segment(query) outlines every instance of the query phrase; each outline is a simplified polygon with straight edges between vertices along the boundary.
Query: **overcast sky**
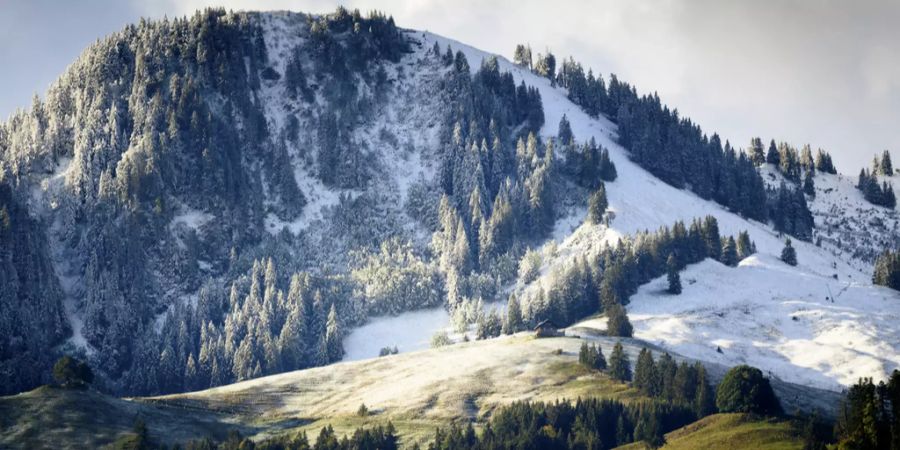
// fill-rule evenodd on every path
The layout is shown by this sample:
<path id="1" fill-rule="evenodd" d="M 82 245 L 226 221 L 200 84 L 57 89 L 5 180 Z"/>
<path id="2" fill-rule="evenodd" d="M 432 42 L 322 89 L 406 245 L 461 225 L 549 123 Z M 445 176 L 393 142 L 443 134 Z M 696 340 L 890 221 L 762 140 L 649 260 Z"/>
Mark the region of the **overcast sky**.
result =
<path id="1" fill-rule="evenodd" d="M 399 26 L 432 31 L 508 57 L 517 42 L 529 42 L 537 52 L 549 47 L 559 57 L 571 55 L 607 78 L 610 72 L 637 86 L 640 92 L 657 91 L 663 100 L 700 124 L 707 133 L 716 132 L 742 148 L 754 136 L 822 147 L 832 153 L 840 171 L 854 174 L 883 149 L 900 150 L 900 1 L 776 0 L 732 1 L 720 0 L 501 0 L 497 1 L 469 0 L 290 1 L 284 0 L 108 0 L 0 0 L 0 118 L 29 103 L 33 92 L 41 93 L 89 43 L 141 17 L 181 16 L 203 6 L 220 5 L 235 9 L 284 9 L 328 13 L 339 3 L 365 11 L 375 8 L 393 14 Z"/>

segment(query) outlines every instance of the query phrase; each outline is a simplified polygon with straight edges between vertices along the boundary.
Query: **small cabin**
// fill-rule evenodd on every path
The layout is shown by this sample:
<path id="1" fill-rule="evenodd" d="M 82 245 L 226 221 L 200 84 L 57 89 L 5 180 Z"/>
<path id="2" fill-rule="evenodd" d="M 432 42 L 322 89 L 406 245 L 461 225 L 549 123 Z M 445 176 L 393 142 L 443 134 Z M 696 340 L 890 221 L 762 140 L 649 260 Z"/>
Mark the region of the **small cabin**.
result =
<path id="1" fill-rule="evenodd" d="M 553 337 L 561 335 L 559 328 L 555 323 L 548 319 L 543 321 L 542 321 L 535 326 L 534 330 L 536 338 L 549 337 Z"/>

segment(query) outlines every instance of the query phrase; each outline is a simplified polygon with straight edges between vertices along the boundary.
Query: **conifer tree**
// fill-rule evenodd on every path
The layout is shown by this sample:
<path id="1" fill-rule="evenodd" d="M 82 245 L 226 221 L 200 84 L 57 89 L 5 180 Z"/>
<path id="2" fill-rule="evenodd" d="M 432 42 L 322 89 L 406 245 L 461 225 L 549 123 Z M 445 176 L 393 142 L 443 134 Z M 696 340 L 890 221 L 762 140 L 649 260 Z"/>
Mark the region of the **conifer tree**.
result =
<path id="1" fill-rule="evenodd" d="M 645 395 L 653 397 L 659 394 L 659 389 L 658 389 L 656 368 L 652 353 L 646 348 L 642 348 L 635 363 L 633 381 L 633 386 L 639 390 Z"/>
<path id="2" fill-rule="evenodd" d="M 777 147 L 773 138 L 770 143 L 766 157 L 766 162 L 775 165 L 777 168 L 781 163 L 781 159 Z"/>
<path id="3" fill-rule="evenodd" d="M 715 398 L 713 390 L 710 384 L 705 366 L 701 362 L 696 362 L 695 367 L 697 375 L 697 385 L 696 392 L 693 404 L 697 417 L 704 417 L 716 412 Z"/>
<path id="4" fill-rule="evenodd" d="M 587 216 L 590 224 L 598 224 L 602 223 L 605 212 L 608 207 L 608 203 L 606 195 L 604 183 L 600 182 L 599 186 L 595 192 L 589 197 L 588 212 Z"/>
<path id="5" fill-rule="evenodd" d="M 674 254 L 670 254 L 667 260 L 667 269 L 668 291 L 670 294 L 677 295 L 682 292 L 682 288 L 678 268 L 678 264 Z"/>
<path id="6" fill-rule="evenodd" d="M 563 114 L 559 124 L 557 138 L 560 144 L 565 146 L 574 145 L 574 136 L 571 127 L 570 123 L 565 114 Z"/>
<path id="7" fill-rule="evenodd" d="M 622 346 L 621 342 L 616 342 L 608 362 L 609 371 L 608 372 L 613 379 L 625 382 L 631 381 L 632 377 L 631 367 L 629 359 Z"/>
<path id="8" fill-rule="evenodd" d="M 615 164 L 611 160 L 609 154 L 609 149 L 603 148 L 600 154 L 600 161 L 599 166 L 600 178 L 604 181 L 610 182 L 614 181 L 617 177 L 617 170 Z"/>
<path id="9" fill-rule="evenodd" d="M 759 137 L 753 137 L 751 141 L 749 152 L 749 157 L 751 162 L 756 166 L 760 166 L 766 163 L 766 158 L 764 145 Z"/>
<path id="10" fill-rule="evenodd" d="M 746 230 L 739 233 L 737 241 L 737 253 L 739 260 L 743 260 L 756 252 L 755 244 L 750 240 L 749 234 Z"/>
<path id="11" fill-rule="evenodd" d="M 797 266 L 797 261 L 796 252 L 792 245 L 790 238 L 785 239 L 785 245 L 782 251 L 781 256 L 781 260 L 787 264 L 793 266 Z"/>
<path id="12" fill-rule="evenodd" d="M 515 50 L 513 59 L 514 63 L 520 66 L 528 69 L 532 69 L 532 55 L 530 46 L 521 44 L 518 44 Z"/>
<path id="13" fill-rule="evenodd" d="M 723 244 L 721 258 L 721 262 L 726 265 L 732 267 L 737 265 L 738 259 L 736 243 L 732 235 L 722 240 Z"/>
<path id="14" fill-rule="evenodd" d="M 323 351 L 326 363 L 340 360 L 343 356 L 344 352 L 341 340 L 341 333 L 339 327 L 335 305 L 332 304 L 328 313 L 325 332 L 323 339 Z"/>
<path id="15" fill-rule="evenodd" d="M 628 337 L 632 337 L 633 328 L 628 318 L 624 307 L 620 304 L 616 303 L 606 310 L 608 319 L 607 326 L 607 333 L 609 336 Z"/>
<path id="16" fill-rule="evenodd" d="M 889 150 L 884 150 L 880 163 L 880 173 L 885 176 L 893 176 L 893 169 Z"/>
<path id="17" fill-rule="evenodd" d="M 503 325 L 503 333 L 509 335 L 517 332 L 523 330 L 523 321 L 519 301 L 514 293 L 509 296 L 506 311 L 506 316 Z"/>
<path id="18" fill-rule="evenodd" d="M 873 284 L 889 287 L 895 290 L 900 290 L 900 252 L 896 252 L 889 250 L 885 250 L 876 260 L 873 272 Z"/>
<path id="19" fill-rule="evenodd" d="M 805 194 L 811 197 L 815 197 L 815 186 L 813 176 L 813 171 L 808 169 L 805 173 L 803 184 L 803 190 Z"/>

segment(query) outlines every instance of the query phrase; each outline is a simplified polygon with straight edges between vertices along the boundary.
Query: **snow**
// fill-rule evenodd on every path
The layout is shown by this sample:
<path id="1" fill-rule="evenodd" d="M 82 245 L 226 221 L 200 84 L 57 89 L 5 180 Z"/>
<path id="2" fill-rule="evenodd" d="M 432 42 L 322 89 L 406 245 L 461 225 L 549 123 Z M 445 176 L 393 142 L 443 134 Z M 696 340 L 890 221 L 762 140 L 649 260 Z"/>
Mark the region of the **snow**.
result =
<path id="1" fill-rule="evenodd" d="M 676 296 L 666 294 L 667 280 L 663 276 L 640 288 L 627 307 L 637 338 L 660 344 L 688 357 L 729 365 L 748 364 L 758 367 L 785 381 L 831 390 L 839 390 L 865 376 L 885 377 L 900 363 L 900 306 L 900 294 L 889 289 L 850 282 L 842 282 L 787 265 L 770 255 L 753 255 L 733 269 L 710 259 L 687 268 L 682 272 L 683 294 Z"/>
<path id="2" fill-rule="evenodd" d="M 722 235 L 734 235 L 747 229 L 760 254 L 743 262 L 739 268 L 728 268 L 710 260 L 687 269 L 682 277 L 686 292 L 677 298 L 661 296 L 663 277 L 641 288 L 628 308 L 637 335 L 688 356 L 727 364 L 750 363 L 787 380 L 838 390 L 864 376 L 882 377 L 900 361 L 900 341 L 896 324 L 900 311 L 900 296 L 895 292 L 870 286 L 871 265 L 827 241 L 839 242 L 853 232 L 858 243 L 871 238 L 865 235 L 871 228 L 870 217 L 877 216 L 886 222 L 885 232 L 873 240 L 883 245 L 897 228 L 896 213 L 867 204 L 847 177 L 820 174 L 816 176 L 817 198 L 810 205 L 820 229 L 827 221 L 834 230 L 825 235 L 823 247 L 794 240 L 800 266 L 792 269 L 778 260 L 785 239 L 766 224 L 739 217 L 715 203 L 666 184 L 629 160 L 627 151 L 615 143 L 616 126 L 603 117 L 594 120 L 567 99 L 564 89 L 552 87 L 549 81 L 498 57 L 501 70 L 511 71 L 517 84 L 522 80 L 540 90 L 546 122 L 540 133 L 545 137 L 555 136 L 560 118 L 565 114 L 578 141 L 594 138 L 609 151 L 618 172 L 617 180 L 606 185 L 612 218 L 610 226 L 578 224 L 578 215 L 569 214 L 556 225 L 552 238 L 559 242 L 550 258 L 546 258 L 539 279 L 527 287 L 517 287 L 526 291 L 548 284 L 557 267 L 570 263 L 575 257 L 598 252 L 606 242 L 613 244 L 621 237 L 708 215 L 716 216 Z M 455 41 L 426 33 L 426 49 L 437 43 L 464 52 L 474 72 L 488 54 Z M 824 300 L 830 288 L 836 297 L 835 304 Z M 716 346 L 722 347 L 724 354 L 716 353 Z"/>
<path id="3" fill-rule="evenodd" d="M 354 329 L 345 339 L 343 343 L 346 352 L 343 361 L 353 361 L 377 357 L 381 348 L 397 346 L 399 352 L 406 352 L 430 348 L 430 338 L 438 331 L 449 326 L 450 316 L 443 306 L 400 314 L 396 316 L 387 316 L 374 318 L 365 325 Z"/>
<path id="4" fill-rule="evenodd" d="M 181 225 L 198 232 L 203 225 L 216 218 L 213 215 L 202 211 L 190 208 L 184 208 L 170 221 L 170 229 L 176 229 Z"/>
<path id="5" fill-rule="evenodd" d="M 450 322 L 452 318 L 443 306 L 407 312 L 392 316 L 385 316 L 373 318 L 366 324 L 353 330 L 343 341 L 345 355 L 342 361 L 354 361 L 377 357 L 383 347 L 396 347 L 401 353 L 429 349 L 431 338 L 439 331 L 446 331 L 452 342 L 463 342 L 463 334 L 453 332 Z M 489 312 L 493 309 L 502 314 L 506 310 L 504 301 L 484 304 L 483 311 Z M 474 340 L 474 326 L 470 324 L 470 331 L 465 333 L 470 340 Z"/>

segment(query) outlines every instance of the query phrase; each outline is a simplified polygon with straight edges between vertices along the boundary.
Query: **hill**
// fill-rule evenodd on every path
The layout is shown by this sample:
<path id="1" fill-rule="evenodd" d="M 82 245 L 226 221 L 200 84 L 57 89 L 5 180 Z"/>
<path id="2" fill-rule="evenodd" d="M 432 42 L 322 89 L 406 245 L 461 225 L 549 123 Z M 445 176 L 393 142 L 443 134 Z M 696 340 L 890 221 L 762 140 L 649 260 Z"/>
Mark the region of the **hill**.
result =
<path id="1" fill-rule="evenodd" d="M 803 443 L 795 431 L 787 421 L 755 418 L 740 414 L 716 414 L 704 418 L 694 423 L 665 435 L 666 442 L 661 448 L 669 450 L 707 448 L 716 448 L 737 450 L 748 449 L 769 449 L 774 450 L 803 449 Z M 639 450 L 649 448 L 643 443 L 635 443 L 617 448 L 620 450 Z"/>
<path id="2" fill-rule="evenodd" d="M 434 429 L 452 423 L 484 423 L 497 408 L 520 400 L 553 402 L 560 399 L 607 398 L 628 402 L 646 399 L 639 392 L 600 373 L 589 371 L 576 362 L 582 339 L 564 337 L 537 339 L 525 333 L 509 337 L 468 343 L 281 374 L 197 392 L 156 397 L 119 400 L 90 391 L 43 388 L 20 395 L 0 398 L 0 409 L 7 413 L 0 439 L 4 445 L 42 447 L 60 445 L 72 448 L 104 445 L 129 432 L 138 417 L 147 424 L 151 438 L 170 444 L 207 436 L 220 439 L 233 429 L 256 440 L 304 430 L 313 438 L 323 426 L 332 425 L 340 435 L 390 421 L 396 427 L 402 444 L 426 443 L 433 438 Z M 827 414 L 836 407 L 837 398 L 827 392 L 775 382 L 773 386 L 787 409 L 816 407 Z M 644 344 L 639 341 L 623 340 L 632 362 Z M 592 338 L 609 356 L 614 338 Z M 715 382 L 724 374 L 724 368 L 712 366 L 709 371 Z M 361 418 L 356 412 L 363 403 L 371 413 Z"/>

